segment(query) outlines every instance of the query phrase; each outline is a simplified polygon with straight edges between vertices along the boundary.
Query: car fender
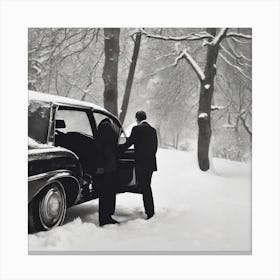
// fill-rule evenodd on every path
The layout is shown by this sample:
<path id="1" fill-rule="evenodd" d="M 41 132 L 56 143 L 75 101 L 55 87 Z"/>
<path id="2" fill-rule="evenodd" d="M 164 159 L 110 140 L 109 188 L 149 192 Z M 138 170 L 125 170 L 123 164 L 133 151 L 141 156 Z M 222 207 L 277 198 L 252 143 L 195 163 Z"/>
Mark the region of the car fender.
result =
<path id="1" fill-rule="evenodd" d="M 28 203 L 35 197 L 48 185 L 52 182 L 55 181 L 61 181 L 63 185 L 65 189 L 66 195 L 70 196 L 72 198 L 69 200 L 71 205 L 75 204 L 78 199 L 79 199 L 80 193 L 81 187 L 80 189 L 80 184 L 77 178 L 73 175 L 71 171 L 62 169 L 60 170 L 55 170 L 31 176 L 28 179 Z M 69 182 L 71 186 L 66 187 L 68 186 L 62 182 L 65 182 L 65 180 Z"/>

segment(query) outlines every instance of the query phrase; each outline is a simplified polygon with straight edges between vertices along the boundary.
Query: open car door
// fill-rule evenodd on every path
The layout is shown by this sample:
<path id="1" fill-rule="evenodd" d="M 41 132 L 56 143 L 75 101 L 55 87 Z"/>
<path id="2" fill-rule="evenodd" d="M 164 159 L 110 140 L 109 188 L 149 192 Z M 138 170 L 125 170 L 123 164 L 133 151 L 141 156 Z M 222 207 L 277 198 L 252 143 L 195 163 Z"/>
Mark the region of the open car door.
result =
<path id="1" fill-rule="evenodd" d="M 135 152 L 133 148 L 118 154 L 118 188 L 117 193 L 127 192 L 140 193 L 140 191 L 137 186 L 136 180 L 135 167 Z M 127 138 L 121 124 L 117 118 L 108 113 L 103 112 L 99 110 L 94 110 L 94 116 L 96 124 L 96 129 L 99 124 L 104 118 L 108 118 L 111 120 L 114 132 L 115 132 L 117 141 L 118 141 L 118 145 L 125 143 Z"/>
<path id="2" fill-rule="evenodd" d="M 131 148 L 123 152 L 119 153 L 118 163 L 119 183 L 119 187 L 118 191 L 119 193 L 124 192 L 141 193 L 141 191 L 138 185 L 137 186 L 135 167 L 135 151 L 133 147 Z M 126 139 L 125 133 L 123 132 L 122 132 L 119 138 L 119 145 L 125 143 Z"/>

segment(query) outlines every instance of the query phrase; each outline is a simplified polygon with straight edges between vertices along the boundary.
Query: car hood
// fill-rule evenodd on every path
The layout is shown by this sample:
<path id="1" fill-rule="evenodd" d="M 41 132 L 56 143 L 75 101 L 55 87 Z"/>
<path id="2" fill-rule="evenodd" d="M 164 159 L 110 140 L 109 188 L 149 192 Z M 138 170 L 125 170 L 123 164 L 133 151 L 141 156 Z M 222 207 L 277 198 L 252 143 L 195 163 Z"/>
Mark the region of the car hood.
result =
<path id="1" fill-rule="evenodd" d="M 47 144 L 43 144 L 38 142 L 32 138 L 30 137 L 28 137 L 28 150 L 39 149 L 48 149 L 54 147 L 52 146 Z"/>
<path id="2" fill-rule="evenodd" d="M 29 160 L 35 159 L 48 157 L 49 158 L 54 157 L 67 155 L 69 156 L 70 154 L 77 159 L 78 159 L 77 155 L 71 151 L 65 148 L 61 147 L 52 146 L 52 145 L 38 143 L 37 141 L 29 137 L 28 142 L 28 152 Z"/>

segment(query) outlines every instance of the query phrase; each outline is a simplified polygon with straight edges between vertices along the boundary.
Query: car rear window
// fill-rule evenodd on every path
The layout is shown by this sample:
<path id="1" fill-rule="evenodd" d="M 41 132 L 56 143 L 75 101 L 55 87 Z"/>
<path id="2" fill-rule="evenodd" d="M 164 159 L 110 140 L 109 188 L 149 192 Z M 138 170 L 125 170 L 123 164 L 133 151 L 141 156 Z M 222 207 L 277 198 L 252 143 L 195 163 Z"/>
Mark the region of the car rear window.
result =
<path id="1" fill-rule="evenodd" d="M 38 101 L 32 101 L 32 99 L 29 103 L 28 112 L 28 136 L 40 143 L 44 143 L 43 144 L 47 143 L 48 139 L 49 122 L 50 118 L 50 104 L 44 102 Z"/>

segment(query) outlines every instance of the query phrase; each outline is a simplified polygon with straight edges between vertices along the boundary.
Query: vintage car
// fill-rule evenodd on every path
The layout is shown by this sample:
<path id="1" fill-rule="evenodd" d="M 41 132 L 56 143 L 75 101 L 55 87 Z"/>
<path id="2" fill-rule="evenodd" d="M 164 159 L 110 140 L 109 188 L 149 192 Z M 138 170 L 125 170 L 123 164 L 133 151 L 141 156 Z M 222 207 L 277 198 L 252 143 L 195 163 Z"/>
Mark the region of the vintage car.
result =
<path id="1" fill-rule="evenodd" d="M 105 118 L 110 118 L 119 144 L 125 141 L 125 134 L 117 117 L 101 107 L 90 103 L 59 96 L 29 91 L 28 125 L 28 233 L 51 229 L 63 223 L 67 208 L 77 204 L 97 198 L 100 185 L 100 174 L 96 161 L 97 155 L 96 136 L 98 124 Z M 118 164 L 118 192 L 140 192 L 136 184 L 134 150 L 130 149 L 119 155 Z"/>

